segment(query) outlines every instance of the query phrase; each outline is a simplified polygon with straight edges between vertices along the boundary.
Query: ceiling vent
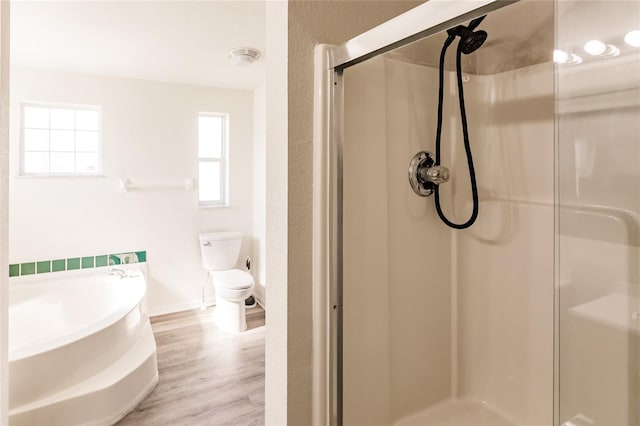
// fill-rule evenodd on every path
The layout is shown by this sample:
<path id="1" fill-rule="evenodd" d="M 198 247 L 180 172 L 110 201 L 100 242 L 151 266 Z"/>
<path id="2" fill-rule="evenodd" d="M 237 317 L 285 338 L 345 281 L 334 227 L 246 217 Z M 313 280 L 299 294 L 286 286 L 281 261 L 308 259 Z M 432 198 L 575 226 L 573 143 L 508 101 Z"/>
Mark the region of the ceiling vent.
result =
<path id="1" fill-rule="evenodd" d="M 249 47 L 239 47 L 241 48 L 236 48 L 229 51 L 226 56 L 229 61 L 233 64 L 239 66 L 248 66 L 255 62 L 260 56 L 260 51 L 256 49 Z"/>

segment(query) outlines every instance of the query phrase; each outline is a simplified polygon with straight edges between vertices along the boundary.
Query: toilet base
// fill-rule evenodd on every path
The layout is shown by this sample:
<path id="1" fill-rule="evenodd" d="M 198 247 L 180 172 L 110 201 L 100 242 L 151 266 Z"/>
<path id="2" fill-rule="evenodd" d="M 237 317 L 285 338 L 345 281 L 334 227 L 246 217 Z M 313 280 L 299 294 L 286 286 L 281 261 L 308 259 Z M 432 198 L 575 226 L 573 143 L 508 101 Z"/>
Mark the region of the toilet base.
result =
<path id="1" fill-rule="evenodd" d="M 244 299 L 237 302 L 229 301 L 222 298 L 218 297 L 216 301 L 216 305 L 213 311 L 214 321 L 219 329 L 228 333 L 239 333 L 244 331 L 247 329 L 246 318 L 246 313 Z"/>

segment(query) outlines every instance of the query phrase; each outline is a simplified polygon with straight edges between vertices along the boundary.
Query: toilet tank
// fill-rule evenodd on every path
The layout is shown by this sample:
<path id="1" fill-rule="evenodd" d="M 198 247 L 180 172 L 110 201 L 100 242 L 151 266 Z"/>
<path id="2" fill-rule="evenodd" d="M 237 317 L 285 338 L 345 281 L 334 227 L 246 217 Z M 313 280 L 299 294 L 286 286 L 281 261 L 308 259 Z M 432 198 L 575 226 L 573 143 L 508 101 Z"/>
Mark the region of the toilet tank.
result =
<path id="1" fill-rule="evenodd" d="M 200 245 L 203 264 L 205 269 L 217 271 L 221 270 L 234 269 L 240 252 L 242 237 L 241 233 L 237 232 L 211 232 L 209 233 L 203 233 L 199 235 Z"/>

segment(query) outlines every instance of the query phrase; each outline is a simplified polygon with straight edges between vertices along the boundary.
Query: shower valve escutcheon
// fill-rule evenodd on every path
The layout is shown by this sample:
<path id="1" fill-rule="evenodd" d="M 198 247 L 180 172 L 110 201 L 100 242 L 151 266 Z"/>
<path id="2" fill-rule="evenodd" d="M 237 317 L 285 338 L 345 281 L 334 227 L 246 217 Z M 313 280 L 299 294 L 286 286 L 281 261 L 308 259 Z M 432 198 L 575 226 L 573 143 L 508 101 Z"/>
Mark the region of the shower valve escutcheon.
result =
<path id="1" fill-rule="evenodd" d="M 448 168 L 440 165 L 435 165 L 434 155 L 426 151 L 421 151 L 416 154 L 410 162 L 408 174 L 410 185 L 414 192 L 420 196 L 430 196 L 435 190 L 436 186 L 442 183 L 446 183 L 450 177 L 450 172 Z"/>

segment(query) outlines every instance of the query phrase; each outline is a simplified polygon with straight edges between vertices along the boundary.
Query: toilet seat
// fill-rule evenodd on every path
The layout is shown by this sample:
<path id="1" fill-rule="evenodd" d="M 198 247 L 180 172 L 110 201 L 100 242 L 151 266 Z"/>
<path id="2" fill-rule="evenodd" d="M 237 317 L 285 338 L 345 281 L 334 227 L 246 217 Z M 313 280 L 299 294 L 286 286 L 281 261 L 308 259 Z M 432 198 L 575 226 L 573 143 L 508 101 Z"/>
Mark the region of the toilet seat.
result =
<path id="1" fill-rule="evenodd" d="M 230 269 L 232 270 L 216 271 L 211 271 L 214 286 L 218 286 L 233 290 L 241 290 L 251 288 L 254 284 L 253 277 L 247 272 L 237 269 Z"/>

